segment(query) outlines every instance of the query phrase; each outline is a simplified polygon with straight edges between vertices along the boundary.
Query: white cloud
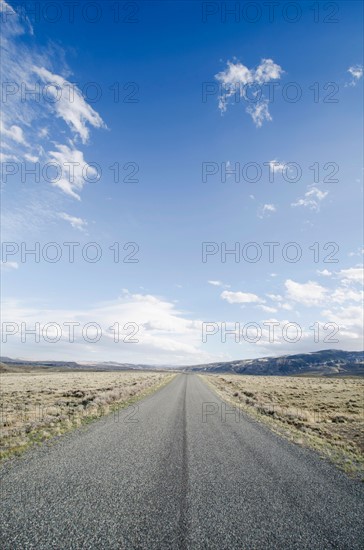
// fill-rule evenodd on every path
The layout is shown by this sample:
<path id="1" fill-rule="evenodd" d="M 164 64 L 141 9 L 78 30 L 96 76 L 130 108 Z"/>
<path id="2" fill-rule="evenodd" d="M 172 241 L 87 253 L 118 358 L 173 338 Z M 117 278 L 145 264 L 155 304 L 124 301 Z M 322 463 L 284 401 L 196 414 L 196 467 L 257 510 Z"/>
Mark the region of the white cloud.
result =
<path id="1" fill-rule="evenodd" d="M 73 132 L 79 135 L 83 143 L 87 142 L 89 138 L 89 131 L 88 124 L 96 128 L 106 127 L 101 117 L 91 106 L 87 104 L 78 88 L 59 75 L 53 73 L 42 67 L 33 66 L 32 69 L 41 79 L 47 87 L 47 93 L 56 99 L 52 104 L 53 105 L 57 116 L 62 118 L 66 122 Z"/>
<path id="2" fill-rule="evenodd" d="M 246 110 L 248 114 L 250 114 L 256 127 L 259 128 L 262 126 L 264 121 L 268 121 L 269 122 L 273 120 L 271 114 L 270 116 L 268 100 L 263 100 L 253 105 L 248 106 Z"/>
<path id="3" fill-rule="evenodd" d="M 38 132 L 38 136 L 41 138 L 45 138 L 49 136 L 49 129 L 46 127 L 42 127 Z"/>
<path id="4" fill-rule="evenodd" d="M 278 80 L 281 76 L 284 71 L 279 65 L 274 63 L 272 59 L 263 59 L 260 64 L 255 71 L 254 79 L 258 84 L 262 84 L 274 80 Z"/>
<path id="5" fill-rule="evenodd" d="M 273 204 L 265 204 L 258 208 L 258 212 L 257 214 L 260 219 L 264 218 L 267 214 L 276 212 L 276 206 Z"/>
<path id="6" fill-rule="evenodd" d="M 278 294 L 267 293 L 266 296 L 275 303 L 275 307 L 281 309 L 290 311 L 294 309 L 293 308 L 291 304 L 287 302 L 284 301 L 284 297 L 282 295 Z"/>
<path id="7" fill-rule="evenodd" d="M 262 59 L 261 62 L 256 69 L 249 69 L 238 61 L 234 62 L 228 61 L 226 69 L 216 75 L 216 79 L 221 82 L 226 86 L 230 86 L 234 87 L 233 94 L 240 86 L 244 86 L 248 84 L 263 84 L 273 80 L 279 80 L 283 72 L 284 72 L 282 68 L 271 59 Z"/>
<path id="8" fill-rule="evenodd" d="M 66 213 L 62 212 L 63 213 L 59 213 L 59 217 L 64 220 L 70 223 L 72 227 L 78 229 L 82 231 L 84 231 L 86 226 L 87 226 L 87 221 L 77 217 L 72 216 Z"/>
<path id="9" fill-rule="evenodd" d="M 326 277 L 330 277 L 332 276 L 332 272 L 328 271 L 330 270 L 325 269 L 323 270 L 317 270 L 317 273 L 322 276 Z"/>
<path id="10" fill-rule="evenodd" d="M 283 303 L 278 305 L 282 308 L 280 309 L 282 309 L 291 311 L 293 308 L 291 304 L 287 303 Z"/>
<path id="11" fill-rule="evenodd" d="M 285 285 L 287 293 L 287 297 L 292 300 L 306 306 L 316 306 L 322 304 L 326 297 L 327 289 L 323 287 L 318 283 L 313 281 L 309 281 L 306 283 L 298 283 L 290 279 L 285 281 Z"/>
<path id="12" fill-rule="evenodd" d="M 220 83 L 222 88 L 222 92 L 219 98 L 219 108 L 221 112 L 225 112 L 229 101 L 232 96 L 251 102 L 245 110 L 251 115 L 256 127 L 261 127 L 265 120 L 269 121 L 273 120 L 269 112 L 268 101 L 264 96 L 262 89 L 262 85 L 273 80 L 278 80 L 284 72 L 282 68 L 271 59 L 262 59 L 260 64 L 254 69 L 250 69 L 238 61 L 233 62 L 229 61 L 225 70 L 215 75 L 215 77 Z"/>
<path id="13" fill-rule="evenodd" d="M 286 164 L 277 160 L 272 160 L 267 164 L 269 164 L 269 168 L 271 172 L 276 173 L 282 173 L 286 168 Z"/>
<path id="14" fill-rule="evenodd" d="M 19 300 L 4 300 L 3 322 L 26 323 L 26 327 L 34 327 L 36 322 L 40 323 L 41 341 L 37 343 L 30 337 L 22 347 L 22 353 L 29 352 L 36 358 L 50 358 L 55 351 L 59 358 L 78 360 L 89 360 L 92 353 L 93 358 L 101 361 L 112 360 L 136 363 L 169 364 L 192 364 L 211 361 L 216 358 L 203 350 L 201 341 L 202 321 L 188 318 L 174 304 L 156 296 L 145 294 L 130 294 L 126 289 L 121 297 L 108 301 L 94 304 L 82 309 L 47 309 L 18 301 Z M 41 331 L 48 322 L 56 322 L 62 328 L 62 337 L 59 342 L 50 344 L 45 342 Z M 82 336 L 82 328 L 89 322 L 99 323 L 103 335 L 97 343 L 87 343 Z M 13 337 L 9 337 L 8 343 L 4 345 L 4 352 L 11 356 L 19 352 L 20 332 Z M 128 323 L 134 323 L 136 330 L 134 337 L 138 342 L 123 343 L 123 338 L 132 331 L 124 326 Z M 69 343 L 69 332 L 65 323 L 79 322 L 81 324 L 75 328 L 74 342 Z M 120 343 L 114 341 L 115 332 L 119 328 Z"/>
<path id="15" fill-rule="evenodd" d="M 347 72 L 351 75 L 352 79 L 347 85 L 348 86 L 355 86 L 358 82 L 363 76 L 363 66 L 361 65 L 354 65 L 350 67 L 349 68 Z"/>
<path id="16" fill-rule="evenodd" d="M 359 79 L 363 77 L 363 66 L 361 65 L 357 65 L 355 66 L 351 66 L 348 70 L 348 71 L 354 78 Z"/>
<path id="17" fill-rule="evenodd" d="M 24 156 L 25 160 L 29 161 L 30 162 L 35 163 L 39 161 L 39 157 L 38 157 L 34 155 L 25 153 Z"/>
<path id="18" fill-rule="evenodd" d="M 216 280 L 208 280 L 207 282 L 211 285 L 217 287 L 230 288 L 231 285 L 223 283 L 222 281 Z"/>
<path id="19" fill-rule="evenodd" d="M 6 21 L 7 21 L 7 17 L 6 14 L 10 15 L 8 16 L 13 16 L 15 13 L 14 9 L 4 0 L 3 0 L 0 5 L 0 13 L 2 13 L 5 20 Z"/>
<path id="20" fill-rule="evenodd" d="M 10 140 L 22 145 L 27 145 L 22 128 L 14 124 L 12 125 L 8 128 L 6 128 L 4 124 L 1 120 L 0 123 L 0 131 L 3 137 L 8 137 Z"/>
<path id="21" fill-rule="evenodd" d="M 278 310 L 276 308 L 269 306 L 263 305 L 259 305 L 256 307 L 258 307 L 264 311 L 270 313 L 276 313 Z"/>
<path id="22" fill-rule="evenodd" d="M 64 62 L 64 50 L 52 43 L 39 47 L 32 37 L 32 27 L 24 15 L 20 15 L 8 4 L 1 2 L 3 19 L 4 11 L 8 13 L 2 29 L 2 69 L 6 77 L 6 86 L 3 91 L 4 98 L 1 115 L 1 132 L 4 140 L 3 147 L 11 150 L 11 157 L 7 153 L 3 155 L 2 160 L 39 162 L 41 174 L 43 166 L 49 159 L 45 151 L 51 148 L 50 156 L 56 158 L 50 143 L 66 141 L 66 145 L 57 145 L 56 155 L 61 153 L 69 159 L 71 155 L 76 156 L 76 152 L 70 153 L 69 138 L 80 139 L 84 144 L 89 140 L 91 128 L 106 127 L 100 115 L 89 105 L 76 85 L 70 83 L 64 75 L 71 74 Z M 67 181 L 67 171 L 64 166 L 61 180 L 53 186 L 78 199 L 84 182 L 78 172 L 74 182 Z M 79 150 L 78 157 L 83 162 L 83 153 Z M 92 171 L 88 170 L 88 174 L 92 175 Z"/>
<path id="23" fill-rule="evenodd" d="M 330 309 L 324 310 L 322 314 L 328 322 L 333 322 L 337 324 L 340 328 L 342 327 L 348 329 L 358 327 L 362 332 L 363 322 L 363 310 L 361 306 L 351 306 L 349 307 L 341 307 L 334 310 Z"/>
<path id="24" fill-rule="evenodd" d="M 354 302 L 363 302 L 364 295 L 363 291 L 359 291 L 350 289 L 343 287 L 339 287 L 333 292 L 330 297 L 330 301 L 342 304 L 349 301 Z"/>
<path id="25" fill-rule="evenodd" d="M 52 185 L 60 188 L 65 193 L 79 200 L 81 199 L 79 194 L 82 190 L 87 178 L 93 180 L 97 178 L 98 174 L 97 170 L 86 162 L 83 155 L 83 152 L 74 148 L 72 143 L 70 143 L 71 147 L 66 145 L 56 144 L 57 151 L 49 151 L 48 153 L 51 161 L 56 161 L 56 166 L 59 172 L 59 177 L 54 179 Z"/>
<path id="26" fill-rule="evenodd" d="M 4 153 L 5 152 L 0 151 L 0 162 L 3 163 L 10 161 L 17 161 L 17 157 L 13 155 Z M 2 147 L 2 144 L 1 145 Z"/>
<path id="27" fill-rule="evenodd" d="M 3 29 L 2 30 L 4 36 L 4 40 L 6 40 L 6 36 L 12 36 L 21 35 L 27 32 L 33 35 L 33 28 L 28 17 L 25 14 L 25 9 L 22 15 L 22 25 L 17 14 L 17 13 L 5 0 L 1 0 L 0 7 L 1 18 L 2 24 Z"/>
<path id="28" fill-rule="evenodd" d="M 26 200 L 22 202 L 19 194 L 15 195 L 10 207 L 3 208 L 2 219 L 2 235 L 3 241 L 34 242 L 41 240 L 42 235 L 44 236 L 58 217 L 54 210 L 60 211 L 62 208 L 59 203 L 60 199 L 59 194 L 50 188 L 45 188 L 42 193 L 36 192 L 24 193 Z"/>
<path id="29" fill-rule="evenodd" d="M 319 211 L 320 207 L 320 203 L 327 197 L 328 193 L 320 190 L 314 186 L 308 189 L 303 198 L 301 198 L 296 202 L 290 205 L 294 207 L 300 206 L 307 207 L 315 211 Z"/>
<path id="30" fill-rule="evenodd" d="M 359 267 L 354 267 L 346 269 L 341 270 L 337 273 L 338 277 L 342 279 L 343 283 L 347 284 L 350 283 L 357 283 L 364 284 L 364 270 L 363 266 L 357 266 Z"/>
<path id="31" fill-rule="evenodd" d="M 18 262 L 14 261 L 5 261 L 7 262 L 2 261 L 0 265 L 1 265 L 1 270 L 7 271 L 9 270 L 18 269 L 19 267 L 19 266 Z"/>
<path id="32" fill-rule="evenodd" d="M 364 255 L 364 248 L 360 247 L 359 247 L 356 252 L 355 252 L 352 251 L 348 253 L 348 256 L 352 257 L 354 256 L 358 256 L 360 257 Z"/>
<path id="33" fill-rule="evenodd" d="M 229 303 L 231 304 L 236 303 L 251 303 L 262 302 L 262 300 L 256 295 L 252 293 L 246 293 L 238 291 L 239 292 L 227 291 L 223 291 L 221 294 L 221 298 L 225 300 Z"/>

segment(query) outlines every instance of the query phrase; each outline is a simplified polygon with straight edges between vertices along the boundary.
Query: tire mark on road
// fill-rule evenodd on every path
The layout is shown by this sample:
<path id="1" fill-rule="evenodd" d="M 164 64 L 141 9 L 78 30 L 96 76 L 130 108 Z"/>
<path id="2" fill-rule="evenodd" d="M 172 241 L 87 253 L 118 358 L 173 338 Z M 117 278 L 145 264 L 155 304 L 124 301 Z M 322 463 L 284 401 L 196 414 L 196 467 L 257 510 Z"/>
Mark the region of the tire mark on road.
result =
<path id="1" fill-rule="evenodd" d="M 181 484 L 181 492 L 180 513 L 178 529 L 180 534 L 179 545 L 179 550 L 186 550 L 187 548 L 186 534 L 188 533 L 187 517 L 188 509 L 187 495 L 188 487 L 188 464 L 187 441 L 187 420 L 186 405 L 187 393 L 188 375 L 184 375 L 185 379 L 183 394 L 183 401 L 181 414 L 182 420 L 182 461 Z"/>

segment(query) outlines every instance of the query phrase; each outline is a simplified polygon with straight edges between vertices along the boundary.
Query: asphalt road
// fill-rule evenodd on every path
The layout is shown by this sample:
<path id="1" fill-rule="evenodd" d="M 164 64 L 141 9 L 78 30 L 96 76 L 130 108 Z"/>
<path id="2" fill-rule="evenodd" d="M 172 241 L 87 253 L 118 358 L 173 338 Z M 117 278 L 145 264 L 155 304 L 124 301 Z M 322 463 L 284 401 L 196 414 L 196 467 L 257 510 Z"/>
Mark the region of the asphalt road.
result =
<path id="1" fill-rule="evenodd" d="M 311 452 L 294 445 L 270 432 L 266 427 L 244 416 L 235 414 L 195 375 L 181 374 L 168 385 L 141 402 L 138 408 L 121 411 L 118 415 L 111 415 L 31 451 L 2 467 L 1 532 L 2 548 L 11 549 L 237 549 L 363 549 L 364 484 L 353 481 Z"/>

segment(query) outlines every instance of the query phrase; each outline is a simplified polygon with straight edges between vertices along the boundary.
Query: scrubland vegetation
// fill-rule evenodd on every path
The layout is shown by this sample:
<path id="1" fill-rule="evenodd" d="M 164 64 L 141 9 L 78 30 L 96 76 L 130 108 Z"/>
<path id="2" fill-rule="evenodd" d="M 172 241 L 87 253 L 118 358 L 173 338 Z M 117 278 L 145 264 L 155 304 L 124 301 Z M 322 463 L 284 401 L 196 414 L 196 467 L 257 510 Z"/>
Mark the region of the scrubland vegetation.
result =
<path id="1" fill-rule="evenodd" d="M 276 376 L 213 375 L 203 376 L 224 400 L 237 406 L 257 419 L 266 423 L 275 431 L 299 444 L 308 446 L 317 450 L 324 456 L 330 459 L 349 473 L 355 474 L 364 479 L 364 378 L 286 377 Z"/>
<path id="2" fill-rule="evenodd" d="M 0 424 L 1 428 L 0 447 L 0 458 L 4 459 L 22 452 L 30 446 L 66 432 L 85 423 L 109 413 L 119 408 L 125 407 L 171 380 L 174 374 L 147 372 L 53 372 L 12 373 L 2 373 L 1 378 L 0 408 L 1 413 Z"/>

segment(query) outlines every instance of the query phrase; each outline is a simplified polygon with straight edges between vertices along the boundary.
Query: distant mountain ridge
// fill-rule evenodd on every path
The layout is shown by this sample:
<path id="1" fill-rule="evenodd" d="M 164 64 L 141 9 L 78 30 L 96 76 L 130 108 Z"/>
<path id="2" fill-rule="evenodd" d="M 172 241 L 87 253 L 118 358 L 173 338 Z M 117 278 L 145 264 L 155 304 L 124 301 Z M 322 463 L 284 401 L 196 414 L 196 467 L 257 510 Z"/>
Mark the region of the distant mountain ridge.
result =
<path id="1" fill-rule="evenodd" d="M 238 360 L 169 368 L 170 367 L 143 364 L 121 363 L 111 361 L 107 362 L 92 362 L 42 361 L 30 361 L 5 357 L 0 357 L 1 364 L 0 368 L 1 372 L 11 372 L 14 368 L 30 370 L 35 367 L 50 370 L 75 370 L 112 371 L 135 370 L 170 370 L 186 372 L 225 373 L 235 374 L 277 376 L 303 375 L 342 376 L 364 376 L 364 351 L 349 351 L 328 349 L 307 353 L 252 359 Z"/>
<path id="2" fill-rule="evenodd" d="M 339 350 L 323 350 L 315 352 L 275 357 L 268 357 L 257 359 L 250 359 L 227 362 L 222 362 L 186 367 L 185 371 L 216 373 L 244 374 L 249 375 L 303 375 L 315 374 L 320 375 L 355 375 L 364 376 L 364 352 L 361 351 L 355 352 Z"/>
<path id="3" fill-rule="evenodd" d="M 40 361 L 17 359 L 6 357 L 0 357 L 0 370 L 9 372 L 13 369 L 17 368 L 31 370 L 32 368 L 36 368 L 60 370 L 77 370 L 86 371 L 90 370 L 97 371 L 133 370 L 145 370 L 158 369 L 160 368 L 149 365 L 111 362 L 81 362 L 79 363 L 71 361 L 51 361 L 53 360 Z"/>

